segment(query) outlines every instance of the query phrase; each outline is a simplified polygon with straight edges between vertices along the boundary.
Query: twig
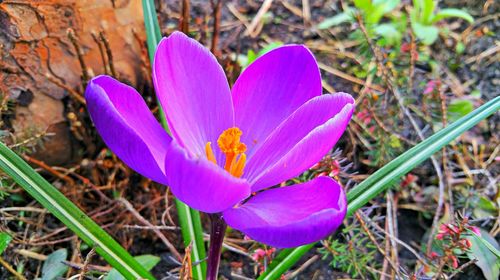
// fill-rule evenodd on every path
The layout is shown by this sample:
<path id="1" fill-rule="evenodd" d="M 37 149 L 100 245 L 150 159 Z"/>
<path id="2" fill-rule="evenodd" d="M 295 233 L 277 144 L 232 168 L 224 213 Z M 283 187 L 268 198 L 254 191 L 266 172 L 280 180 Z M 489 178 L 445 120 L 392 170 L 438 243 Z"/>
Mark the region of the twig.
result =
<path id="1" fill-rule="evenodd" d="M 383 62 L 383 58 L 378 50 L 370 38 L 360 15 L 358 15 L 357 18 L 358 23 L 375 57 L 382 73 L 386 83 L 389 88 L 393 93 L 398 103 L 400 108 L 406 117 L 407 117 L 417 133 L 422 142 L 425 138 L 422 131 L 413 117 L 409 111 L 404 105 L 402 97 L 399 92 L 396 86 L 392 82 L 387 70 L 384 66 Z M 427 246 L 428 253 L 430 253 L 433 237 L 437 229 L 437 225 L 444 203 L 444 193 L 445 191 L 444 178 L 439 164 L 434 155 L 430 157 L 433 166 L 439 179 L 439 190 L 438 207 L 437 207 L 428 241 Z"/>
<path id="2" fill-rule="evenodd" d="M 318 64 L 319 68 L 339 77 L 352 82 L 380 92 L 384 92 L 386 90 L 385 89 L 378 85 L 369 84 L 364 81 L 361 79 L 352 76 L 333 68 L 322 63 L 318 62 Z"/>
<path id="3" fill-rule="evenodd" d="M 477 261 L 477 259 L 473 259 L 465 263 L 459 267 L 458 266 L 457 270 L 447 277 L 447 279 L 451 279 L 460 273 L 463 272 L 464 269 L 469 266 L 476 263 Z"/>
<path id="4" fill-rule="evenodd" d="M 104 52 L 101 42 L 97 36 L 94 32 L 91 32 L 91 35 L 94 41 L 98 46 L 104 70 L 105 75 L 109 75 L 108 66 Z"/>
<path id="5" fill-rule="evenodd" d="M 311 20 L 311 13 L 309 0 L 302 0 L 302 12 L 304 23 L 306 26 L 310 26 Z"/>
<path id="6" fill-rule="evenodd" d="M 1 257 L 0 258 L 0 264 L 4 266 L 8 271 L 14 275 L 17 279 L 22 280 L 26 280 L 26 278 L 15 270 L 15 269 Z"/>
<path id="7" fill-rule="evenodd" d="M 86 104 L 86 100 L 84 99 L 82 95 L 72 88 L 63 83 L 57 79 L 56 79 L 51 75 L 48 73 L 47 72 L 46 77 L 49 81 L 53 83 L 57 86 L 62 88 L 68 92 L 71 97 L 72 97 L 80 103 L 84 105 Z"/>
<path id="8" fill-rule="evenodd" d="M 157 229 L 158 230 L 179 230 L 180 228 L 176 226 L 155 226 L 151 227 L 149 226 L 131 225 L 123 225 L 124 228 L 136 229 L 145 230 L 153 230 Z"/>
<path id="9" fill-rule="evenodd" d="M 191 280 L 192 278 L 192 268 L 191 253 L 192 243 L 185 248 L 184 260 L 183 258 L 182 263 L 182 264 L 180 268 L 179 275 L 179 279 L 182 280 Z"/>
<path id="10" fill-rule="evenodd" d="M 303 17 L 303 11 L 299 8 L 288 2 L 288 0 L 282 0 L 280 1 L 283 6 L 295 15 L 299 17 Z"/>
<path id="11" fill-rule="evenodd" d="M 113 200 L 109 198 L 96 186 L 91 182 L 91 180 L 75 172 L 76 169 L 80 167 L 80 166 L 75 167 L 77 168 L 71 168 L 69 169 L 61 167 L 55 167 L 54 165 L 53 169 L 59 171 L 63 171 L 65 176 L 70 174 L 78 179 L 83 183 L 85 187 L 89 187 L 93 190 L 98 194 L 100 198 L 109 203 L 113 202 Z"/>
<path id="12" fill-rule="evenodd" d="M 315 255 L 312 257 L 301 265 L 301 266 L 294 271 L 290 273 L 285 276 L 285 279 L 293 279 L 315 262 L 319 259 L 319 255 Z"/>
<path id="13" fill-rule="evenodd" d="M 234 273 L 236 272 L 231 272 L 231 275 L 232 279 L 239 280 L 254 280 L 254 278 L 250 278 Z"/>
<path id="14" fill-rule="evenodd" d="M 390 250 L 390 243 L 391 243 L 390 239 L 391 239 L 388 235 L 388 230 L 387 232 L 388 226 L 388 222 L 386 218 L 385 220 L 385 227 L 386 231 L 385 242 L 385 247 L 384 256 L 388 255 Z M 389 264 L 389 258 L 384 258 L 382 269 L 381 280 L 386 280 L 387 273 Z M 391 276 L 393 275 L 389 275 L 389 278 L 393 277 Z"/>
<path id="15" fill-rule="evenodd" d="M 450 183 L 452 175 L 448 168 L 447 157 L 447 148 L 443 146 L 442 151 L 442 161 L 443 171 L 445 175 L 445 183 L 448 187 L 449 211 L 449 216 L 453 216 L 454 211 L 453 207 L 453 203 L 452 199 L 453 199 L 452 189 Z M 446 127 L 448 123 L 447 114 L 446 97 L 443 91 L 443 88 L 440 82 L 439 84 L 439 88 L 438 90 L 441 103 L 442 121 L 443 128 L 445 128 Z"/>
<path id="16" fill-rule="evenodd" d="M 422 256 L 410 246 L 398 238 L 392 235 L 383 229 L 378 225 L 369 219 L 363 212 L 359 212 L 362 217 L 374 228 L 383 233 L 389 238 L 392 239 L 399 244 L 404 247 L 409 251 L 420 261 L 425 265 L 430 265 Z M 379 233 L 375 232 L 377 235 L 381 236 Z"/>
<path id="17" fill-rule="evenodd" d="M 366 86 L 363 87 L 360 92 L 358 96 L 355 101 L 355 104 L 360 104 L 360 103 L 366 96 L 369 91 L 370 93 L 369 87 L 372 85 L 373 79 L 375 75 L 376 74 L 371 71 L 367 71 L 369 72 L 366 79 L 365 84 Z M 368 69 L 372 69 L 377 66 L 374 60 L 375 59 L 372 59 L 369 64 Z"/>
<path id="18" fill-rule="evenodd" d="M 213 31 L 212 38 L 211 51 L 214 55 L 218 56 L 218 49 L 217 51 L 219 41 L 221 16 L 222 0 L 210 0 L 211 5 L 213 12 Z"/>
<path id="19" fill-rule="evenodd" d="M 87 271 L 89 267 L 90 262 L 92 258 L 95 254 L 95 247 L 91 249 L 91 250 L 87 255 L 84 262 L 83 266 L 82 266 L 80 275 L 78 279 L 80 280 L 84 280 L 85 276 L 85 274 Z"/>
<path id="20" fill-rule="evenodd" d="M 358 212 L 360 211 L 356 211 L 355 213 L 355 217 L 358 221 L 370 240 L 375 245 L 377 249 L 387 261 L 388 262 L 395 273 L 398 273 L 398 268 L 392 261 L 385 253 L 385 252 L 380 246 L 371 232 L 367 226 L 365 222 Z"/>
<path id="21" fill-rule="evenodd" d="M 409 32 L 410 34 L 411 39 L 410 44 L 410 63 L 408 83 L 408 88 L 407 92 L 411 94 L 413 91 L 413 85 L 415 70 L 415 64 L 417 59 L 416 40 L 414 35 L 413 32 Z M 410 15 L 409 11 L 407 15 Z M 408 19 L 410 19 L 410 16 L 408 16 Z"/>
<path id="22" fill-rule="evenodd" d="M 35 212 L 42 213 L 46 213 L 47 211 L 48 210 L 43 208 L 29 207 L 6 207 L 4 208 L 0 208 L 0 212 L 18 211 Z"/>
<path id="23" fill-rule="evenodd" d="M 389 190 L 387 193 L 387 209 L 386 214 L 387 212 L 386 218 L 388 226 L 388 231 L 390 235 L 395 236 L 397 237 L 396 226 L 395 214 L 394 199 L 392 193 L 393 192 Z M 394 263 L 394 264 L 397 268 L 399 266 L 399 262 L 397 250 L 397 245 L 394 239 L 390 238 L 391 257 L 392 256 Z M 400 278 L 401 278 L 398 270 L 394 270 L 392 274 L 392 275 L 397 274 L 399 279 Z"/>
<path id="24" fill-rule="evenodd" d="M 42 261 L 45 261 L 48 257 L 45 255 L 37 253 L 24 249 L 15 249 L 14 252 L 25 257 L 26 257 Z"/>
<path id="25" fill-rule="evenodd" d="M 178 261 L 182 261 L 182 259 L 181 255 L 173 245 L 165 236 L 164 234 L 147 220 L 143 217 L 141 215 L 132 205 L 132 204 L 123 197 L 118 199 L 127 209 L 129 211 L 142 223 L 151 228 L 155 233 L 163 242 L 171 252 L 177 259 Z"/>
<path id="26" fill-rule="evenodd" d="M 84 58 L 83 59 L 84 54 L 82 50 L 75 34 L 74 30 L 68 27 L 67 31 L 67 35 L 74 47 L 77 53 L 77 55 L 80 65 L 82 69 L 82 75 L 83 85 L 85 89 L 87 83 L 90 78 L 86 64 Z"/>
<path id="27" fill-rule="evenodd" d="M 108 272 L 112 270 L 112 268 L 108 266 L 104 266 L 89 264 L 88 266 L 88 270 L 95 271 L 104 272 Z M 79 270 L 82 269 L 83 265 L 84 264 L 66 261 L 62 261 L 62 263 L 66 265 Z"/>
<path id="28" fill-rule="evenodd" d="M 249 30 L 250 24 L 245 16 L 246 15 L 241 14 L 234 5 L 233 3 L 228 3 L 226 6 L 231 13 Z"/>
<path id="29" fill-rule="evenodd" d="M 44 169 L 45 170 L 58 178 L 63 180 L 71 186 L 74 186 L 75 184 L 74 180 L 67 176 L 63 174 L 62 174 L 44 162 L 31 157 L 27 155 L 22 155 L 22 156 L 25 160 L 38 166 Z"/>
<path id="30" fill-rule="evenodd" d="M 246 252 L 244 248 L 235 244 L 234 239 L 226 238 L 225 238 L 223 242 L 223 248 L 224 248 L 232 252 L 239 254 L 248 258 L 252 260 L 253 262 L 253 259 L 251 255 Z M 210 235 L 208 234 L 203 234 L 205 242 L 206 240 L 207 242 L 210 238 Z M 250 241 L 253 242 L 255 241 Z"/>
<path id="31" fill-rule="evenodd" d="M 182 3 L 182 7 L 181 16 L 179 20 L 179 28 L 183 33 L 188 34 L 189 32 L 190 11 L 190 0 L 183 0 Z"/>
<path id="32" fill-rule="evenodd" d="M 106 54 L 108 59 L 108 63 L 111 73 L 113 77 L 118 78 L 117 73 L 115 70 L 114 66 L 113 57 L 110 45 L 109 46 L 109 42 L 106 37 L 104 31 L 100 31 L 99 34 L 100 39 L 102 42 L 106 51 Z"/>
<path id="33" fill-rule="evenodd" d="M 256 15 L 251 22 L 245 33 L 245 35 L 249 35 L 252 37 L 256 37 L 258 34 L 257 30 L 256 30 L 263 17 L 270 8 L 273 1 L 274 0 L 265 0 L 258 11 Z"/>
<path id="34" fill-rule="evenodd" d="M 175 224 L 169 212 L 170 208 L 171 208 L 168 197 L 169 193 L 169 189 L 167 186 L 167 189 L 164 195 L 164 202 L 165 206 L 164 207 L 165 209 L 161 216 L 161 222 L 163 226 L 167 226 L 165 219 L 168 219 L 169 223 L 173 225 L 174 224 Z"/>
<path id="35" fill-rule="evenodd" d="M 369 109 L 373 118 L 375 121 L 387 134 L 396 136 L 399 140 L 403 141 L 412 145 L 413 145 L 417 144 L 413 141 L 397 133 L 390 130 L 385 125 L 379 118 L 376 114 L 375 111 L 372 106 L 369 106 Z"/>
<path id="36" fill-rule="evenodd" d="M 481 18 L 477 19 L 475 19 L 473 23 L 468 26 L 462 33 L 462 38 L 467 38 L 474 28 L 478 26 L 480 27 L 482 26 L 484 22 L 491 20 L 495 20 L 498 18 L 500 18 L 500 13 L 497 13 L 493 14 L 489 14 Z"/>
<path id="37" fill-rule="evenodd" d="M 484 58 L 493 56 L 499 52 L 500 52 L 500 44 L 497 43 L 497 45 L 486 50 L 479 54 L 475 56 L 473 56 L 465 60 L 465 64 L 469 64 L 474 62 L 478 63 Z"/>

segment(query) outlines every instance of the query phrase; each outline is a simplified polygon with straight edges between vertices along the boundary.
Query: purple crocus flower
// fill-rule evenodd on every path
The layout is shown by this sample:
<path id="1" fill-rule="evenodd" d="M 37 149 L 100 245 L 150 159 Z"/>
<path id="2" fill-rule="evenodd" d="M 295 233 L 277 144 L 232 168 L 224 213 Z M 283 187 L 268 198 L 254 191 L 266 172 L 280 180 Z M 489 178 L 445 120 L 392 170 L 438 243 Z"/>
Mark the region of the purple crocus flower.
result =
<path id="1" fill-rule="evenodd" d="M 107 76 L 98 76 L 89 83 L 85 95 L 90 115 L 98 131 L 109 148 L 131 168 L 158 183 L 169 185 L 174 195 L 192 208 L 209 213 L 220 213 L 227 224 L 256 240 L 277 247 L 293 247 L 317 241 L 332 233 L 341 223 L 346 213 L 346 196 L 340 185 L 330 177 L 318 177 L 308 182 L 279 188 L 270 188 L 302 173 L 320 160 L 333 147 L 345 130 L 354 108 L 354 99 L 347 93 L 323 94 L 319 69 L 311 52 L 303 45 L 285 45 L 262 56 L 244 70 L 231 90 L 222 68 L 212 54 L 199 43 L 176 31 L 159 44 L 154 60 L 153 77 L 156 91 L 173 136 L 168 135 L 149 110 L 142 98 L 134 89 Z"/>

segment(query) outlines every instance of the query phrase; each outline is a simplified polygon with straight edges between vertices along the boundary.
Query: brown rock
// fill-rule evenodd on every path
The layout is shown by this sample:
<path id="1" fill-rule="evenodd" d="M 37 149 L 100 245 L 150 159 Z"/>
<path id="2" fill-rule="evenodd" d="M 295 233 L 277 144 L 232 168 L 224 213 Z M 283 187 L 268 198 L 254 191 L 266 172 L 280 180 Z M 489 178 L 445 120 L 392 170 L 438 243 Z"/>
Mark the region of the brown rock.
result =
<path id="1" fill-rule="evenodd" d="M 143 77 L 146 56 L 144 44 L 144 33 L 141 0 L 122 1 L 74 0 L 47 0 L 45 1 L 4 1 L 0 3 L 0 93 L 8 94 L 10 98 L 17 101 L 16 116 L 12 126 L 17 139 L 23 139 L 31 134 L 50 131 L 53 135 L 45 139 L 43 147 L 37 151 L 36 155 L 49 164 L 63 164 L 71 160 L 73 153 L 71 143 L 71 135 L 65 115 L 65 108 L 61 100 L 68 95 L 67 91 L 46 78 L 47 73 L 61 83 L 82 93 L 82 71 L 75 48 L 67 36 L 69 27 L 75 31 L 89 73 L 102 74 L 105 68 L 99 48 L 91 35 L 103 31 L 110 45 L 114 65 L 119 79 L 135 85 L 146 82 L 148 77 Z"/>

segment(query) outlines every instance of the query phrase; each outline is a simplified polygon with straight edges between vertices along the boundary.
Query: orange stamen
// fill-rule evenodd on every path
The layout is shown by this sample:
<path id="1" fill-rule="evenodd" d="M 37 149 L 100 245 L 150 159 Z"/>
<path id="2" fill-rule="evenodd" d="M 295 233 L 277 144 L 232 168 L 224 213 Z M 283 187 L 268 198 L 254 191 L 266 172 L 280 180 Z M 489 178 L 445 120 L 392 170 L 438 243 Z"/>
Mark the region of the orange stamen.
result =
<path id="1" fill-rule="evenodd" d="M 239 128 L 235 127 L 233 127 L 224 131 L 219 137 L 217 141 L 218 144 L 222 152 L 226 154 L 230 153 L 239 154 L 240 154 L 246 151 L 246 145 L 240 142 L 240 137 L 241 139 L 242 132 Z"/>
<path id="2" fill-rule="evenodd" d="M 244 153 L 246 150 L 246 145 L 240 142 L 242 132 L 238 127 L 233 127 L 224 131 L 218 138 L 217 142 L 222 152 L 226 155 L 226 159 L 224 167 L 227 171 L 234 175 L 231 171 L 231 167 L 237 162 L 237 156 Z"/>
<path id="3" fill-rule="evenodd" d="M 243 171 L 246 161 L 246 156 L 244 153 L 246 150 L 246 145 L 240 142 L 242 131 L 236 127 L 232 127 L 222 132 L 217 141 L 219 147 L 226 157 L 224 168 L 226 170 L 231 174 L 236 177 L 240 177 L 243 175 Z M 206 156 L 209 161 L 216 163 L 216 160 L 210 142 L 208 142 L 205 147 Z"/>
<path id="4" fill-rule="evenodd" d="M 231 174 L 236 177 L 240 177 L 243 175 L 243 171 L 246 161 L 246 155 L 243 153 L 242 153 L 239 158 L 237 162 L 231 166 L 230 171 Z"/>
<path id="5" fill-rule="evenodd" d="M 205 151 L 207 158 L 207 159 L 215 164 L 217 164 L 216 159 L 214 155 L 213 151 L 211 147 L 211 142 L 207 142 L 206 146 L 205 147 Z"/>

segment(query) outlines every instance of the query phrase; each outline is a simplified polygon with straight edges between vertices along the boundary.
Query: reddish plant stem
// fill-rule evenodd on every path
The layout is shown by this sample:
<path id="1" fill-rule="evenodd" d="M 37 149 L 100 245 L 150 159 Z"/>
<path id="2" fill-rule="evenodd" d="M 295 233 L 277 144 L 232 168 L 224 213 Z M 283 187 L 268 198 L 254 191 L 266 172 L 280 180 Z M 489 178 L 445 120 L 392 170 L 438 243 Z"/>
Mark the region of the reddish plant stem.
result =
<path id="1" fill-rule="evenodd" d="M 212 7 L 213 13 L 214 22 L 213 25 L 213 31 L 212 38 L 211 51 L 214 55 L 218 56 L 218 50 L 217 50 L 219 39 L 220 28 L 221 16 L 222 0 L 211 0 L 210 2 Z"/>
<path id="2" fill-rule="evenodd" d="M 207 272 L 207 280 L 217 280 L 219 266 L 222 248 L 225 232 L 227 225 L 219 212 L 214 214 L 210 214 L 211 223 L 210 236 L 210 244 L 208 257 Z"/>
<path id="3" fill-rule="evenodd" d="M 190 0 L 183 0 L 182 3 L 182 8 L 181 17 L 179 23 L 179 28 L 183 33 L 188 34 L 189 32 L 190 11 Z"/>

